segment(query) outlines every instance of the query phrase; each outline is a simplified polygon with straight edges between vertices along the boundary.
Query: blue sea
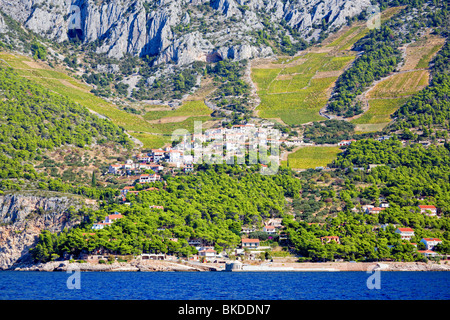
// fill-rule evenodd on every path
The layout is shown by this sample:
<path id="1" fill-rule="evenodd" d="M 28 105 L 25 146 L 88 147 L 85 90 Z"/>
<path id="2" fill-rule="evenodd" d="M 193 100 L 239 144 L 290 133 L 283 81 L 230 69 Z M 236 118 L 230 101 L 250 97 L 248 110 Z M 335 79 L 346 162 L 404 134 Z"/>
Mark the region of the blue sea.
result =
<path id="1" fill-rule="evenodd" d="M 370 280 L 371 274 L 364 272 L 81 272 L 77 273 L 55 272 L 25 272 L 5 271 L 0 273 L 0 300 L 450 300 L 450 272 L 380 272 L 377 279 Z"/>

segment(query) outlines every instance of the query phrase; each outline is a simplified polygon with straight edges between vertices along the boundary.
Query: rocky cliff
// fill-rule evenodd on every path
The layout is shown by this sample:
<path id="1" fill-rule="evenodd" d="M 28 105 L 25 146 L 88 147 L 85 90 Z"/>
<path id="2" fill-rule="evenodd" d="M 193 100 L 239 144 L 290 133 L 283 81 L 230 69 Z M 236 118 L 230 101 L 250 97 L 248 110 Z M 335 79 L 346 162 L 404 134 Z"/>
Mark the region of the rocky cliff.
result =
<path id="1" fill-rule="evenodd" d="M 0 0 L 1 10 L 30 30 L 44 37 L 60 42 L 78 37 L 85 43 L 93 43 L 97 53 L 103 53 L 114 58 L 121 58 L 128 54 L 143 56 L 156 56 L 155 63 L 174 62 L 178 65 L 184 65 L 196 61 L 205 61 L 209 59 L 228 58 L 237 60 L 272 55 L 272 49 L 270 45 L 256 41 L 255 32 L 263 30 L 270 32 L 273 41 L 280 41 L 287 34 L 295 42 L 292 32 L 297 32 L 305 39 L 317 38 L 322 31 L 337 28 L 345 24 L 348 18 L 357 15 L 370 5 L 370 0 L 213 0 L 75 0 Z"/>
<path id="2" fill-rule="evenodd" d="M 49 197 L 21 194 L 12 194 L 8 195 L 0 196 L 0 270 L 9 268 L 18 264 L 30 262 L 31 257 L 28 250 L 34 246 L 42 230 L 48 230 L 52 232 L 57 232 L 61 231 L 65 228 L 69 228 L 80 222 L 70 213 L 74 210 L 81 208 L 84 204 L 82 200 L 70 197 Z"/>

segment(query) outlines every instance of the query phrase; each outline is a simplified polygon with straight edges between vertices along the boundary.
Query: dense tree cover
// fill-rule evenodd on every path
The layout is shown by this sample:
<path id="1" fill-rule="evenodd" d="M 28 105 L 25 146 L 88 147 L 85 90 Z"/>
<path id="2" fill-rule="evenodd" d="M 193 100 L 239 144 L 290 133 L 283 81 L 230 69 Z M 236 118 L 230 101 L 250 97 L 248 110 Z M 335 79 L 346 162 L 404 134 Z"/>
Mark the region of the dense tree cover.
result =
<path id="1" fill-rule="evenodd" d="M 416 198 L 424 196 L 429 198 L 428 204 L 434 204 L 445 214 L 450 214 L 450 149 L 445 146 L 431 146 L 426 148 L 419 144 L 414 144 L 403 148 L 398 140 L 392 139 L 381 142 L 369 139 L 359 141 L 350 145 L 344 154 L 339 155 L 334 165 L 342 168 L 365 167 L 372 165 L 379 165 L 371 168 L 369 173 L 361 173 L 352 179 L 376 185 L 381 195 L 385 196 L 389 201 L 401 205 L 410 205 L 417 202 Z"/>
<path id="2" fill-rule="evenodd" d="M 215 65 L 207 65 L 206 70 L 207 74 L 213 76 L 218 88 L 214 93 L 212 100 L 218 107 L 241 113 L 249 113 L 249 110 L 247 109 L 250 90 L 249 85 L 242 79 L 247 61 L 233 61 L 228 59 L 217 62 Z"/>
<path id="3" fill-rule="evenodd" d="M 450 104 L 449 100 L 450 92 L 450 76 L 449 72 L 450 68 L 450 44 L 448 40 L 432 61 L 433 66 L 431 70 L 432 76 L 432 80 L 430 86 L 421 91 L 408 100 L 393 116 L 397 118 L 395 123 L 388 130 L 402 130 L 404 139 L 418 140 L 442 138 L 448 139 L 448 132 L 450 128 Z M 412 132 L 413 129 L 422 131 L 420 132 Z"/>
<path id="4" fill-rule="evenodd" d="M 337 120 L 327 120 L 320 122 L 313 122 L 311 125 L 305 126 L 303 137 L 305 142 L 313 142 L 317 144 L 335 144 L 343 140 L 357 139 L 357 140 L 374 136 L 374 133 L 362 134 L 356 134 L 354 129 L 356 125 L 350 122 Z"/>
<path id="5" fill-rule="evenodd" d="M 375 81 L 380 79 L 396 69 L 397 65 L 402 61 L 401 54 L 398 48 L 400 44 L 410 42 L 426 28 L 431 28 L 445 36 L 448 31 L 444 26 L 448 26 L 448 6 L 446 1 L 427 1 L 428 6 L 424 7 L 425 0 L 410 0 L 400 1 L 384 1 L 380 4 L 382 8 L 399 5 L 409 5 L 395 17 L 386 22 L 378 29 L 372 29 L 366 36 L 355 43 L 353 49 L 362 52 L 352 65 L 338 79 L 327 108 L 329 112 L 341 116 L 348 117 L 362 113 L 362 108 L 355 98 Z"/>
<path id="6" fill-rule="evenodd" d="M 321 261 L 332 261 L 336 259 L 343 259 L 347 261 L 374 261 L 391 259 L 397 261 L 423 261 L 424 257 L 411 243 L 419 244 L 422 237 L 440 237 L 444 243 L 440 252 L 448 253 L 447 247 L 450 242 L 450 233 L 446 231 L 442 234 L 442 230 L 448 230 L 450 226 L 450 220 L 446 218 L 438 219 L 424 216 L 414 212 L 402 212 L 399 208 L 391 207 L 378 216 L 359 214 L 339 213 L 335 218 L 327 220 L 325 224 L 309 224 L 305 222 L 292 220 L 289 216 L 284 219 L 284 223 L 287 227 L 286 231 L 293 246 L 302 257 L 302 260 Z M 416 235 L 409 241 L 401 240 L 400 235 L 395 233 L 396 228 L 392 223 L 399 225 L 413 226 Z M 339 244 L 333 241 L 326 243 L 322 243 L 320 237 L 339 236 Z M 379 223 L 390 224 L 385 228 L 379 228 Z"/>
<path id="7" fill-rule="evenodd" d="M 57 94 L 51 92 L 17 75 L 10 69 L 0 68 L 0 92 L 1 98 L 0 107 L 0 179 L 19 178 L 34 179 L 38 175 L 33 167 L 33 160 L 43 152 L 64 145 L 69 144 L 81 147 L 94 143 L 102 144 L 107 141 L 113 141 L 129 146 L 130 141 L 120 128 L 109 121 L 99 118 L 91 113 L 85 108 Z"/>
<path id="8" fill-rule="evenodd" d="M 359 103 L 355 103 L 355 98 L 363 92 L 374 81 L 379 79 L 394 71 L 401 59 L 400 51 L 394 46 L 387 43 L 387 39 L 391 40 L 395 38 L 391 29 L 385 25 L 380 29 L 372 29 L 367 37 L 367 42 L 359 49 L 364 52 L 361 56 L 357 58 L 351 67 L 345 71 L 339 78 L 336 83 L 333 94 L 326 109 L 330 112 L 341 116 L 350 117 L 356 114 L 360 114 L 362 109 Z"/>
<path id="9" fill-rule="evenodd" d="M 52 234 L 45 232 L 41 235 L 39 243 L 33 251 L 36 260 L 46 261 L 66 253 L 75 254 L 82 252 L 92 252 L 97 249 L 104 249 L 115 254 L 132 254 L 145 252 L 168 253 L 187 256 L 196 252 L 195 248 L 188 245 L 187 240 L 193 238 L 199 238 L 221 250 L 240 244 L 241 225 L 248 224 L 262 226 L 262 220 L 283 215 L 286 204 L 285 196 L 298 197 L 300 182 L 289 171 L 281 170 L 277 175 L 267 176 L 259 174 L 257 166 L 246 168 L 239 166 L 217 165 L 201 165 L 197 167 L 198 173 L 194 175 L 183 175 L 167 178 L 167 185 L 160 184 L 158 190 L 140 192 L 137 196 L 129 194 L 126 199 L 133 205 L 109 205 L 98 211 L 89 211 L 82 214 L 84 222 L 78 227 L 58 234 Z M 93 223 L 101 220 L 108 214 L 112 214 L 115 210 L 121 213 L 125 216 L 109 227 L 95 231 L 90 229 Z M 164 210 L 149 208 L 153 205 L 164 206 Z M 177 243 L 168 239 L 177 238 Z"/>
<path id="10" fill-rule="evenodd" d="M 182 68 L 176 68 L 173 73 L 167 76 L 160 77 L 149 84 L 147 80 L 149 77 L 153 77 L 155 73 L 162 71 L 157 69 L 165 66 L 151 66 L 153 59 L 149 58 L 144 60 L 146 64 L 139 69 L 139 74 L 142 75 L 142 79 L 137 84 L 138 89 L 133 89 L 132 97 L 139 100 L 159 100 L 181 99 L 183 95 L 189 92 L 196 87 L 198 77 L 203 75 L 205 71 L 205 63 L 198 61 L 194 62 L 190 66 Z"/>
<path id="11" fill-rule="evenodd" d="M 283 224 L 287 227 L 286 231 L 293 247 L 305 260 L 324 261 L 336 259 L 368 261 L 392 259 L 398 261 L 420 261 L 424 258 L 411 243 L 419 243 L 422 238 L 427 237 L 439 238 L 443 240 L 443 244 L 437 248 L 439 253 L 450 254 L 450 151 L 448 146 L 431 146 L 426 148 L 419 144 L 402 147 L 401 142 L 394 138 L 380 142 L 370 139 L 357 141 L 349 146 L 346 152 L 340 154 L 334 164 L 340 168 L 333 172 L 319 173 L 313 170 L 302 173 L 302 197 L 293 201 L 293 208 L 301 220 L 293 220 L 290 216 L 286 216 Z M 362 204 L 372 204 L 379 205 L 379 197 L 383 197 L 391 206 L 379 214 L 369 215 L 353 211 L 353 208 L 359 209 Z M 420 214 L 417 204 L 433 204 L 440 210 L 441 218 Z M 394 232 L 397 227 L 412 227 L 416 235 L 409 241 L 404 241 Z M 333 243 L 322 244 L 319 237 L 338 236 L 341 244 Z M 334 203 L 340 204 L 342 209 L 337 210 L 335 215 L 330 215 Z M 317 185 L 315 181 L 333 181 L 330 185 Z M 370 168 L 370 170 L 353 170 L 354 167 Z M 322 216 L 324 210 L 327 214 Z"/>

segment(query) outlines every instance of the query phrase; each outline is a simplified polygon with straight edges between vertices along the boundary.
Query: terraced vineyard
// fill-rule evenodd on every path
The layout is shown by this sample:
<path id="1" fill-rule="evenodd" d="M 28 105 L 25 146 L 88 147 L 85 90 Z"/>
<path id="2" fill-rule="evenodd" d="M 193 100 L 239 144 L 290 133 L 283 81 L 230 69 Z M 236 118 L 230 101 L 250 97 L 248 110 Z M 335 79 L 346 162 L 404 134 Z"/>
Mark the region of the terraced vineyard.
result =
<path id="1" fill-rule="evenodd" d="M 289 125 L 293 125 L 305 123 L 312 121 L 319 121 L 323 119 L 319 114 L 319 110 L 326 104 L 329 96 L 331 87 L 345 67 L 354 59 L 354 55 L 335 56 L 334 54 L 316 52 L 314 49 L 309 52 L 284 65 L 277 64 L 267 65 L 262 68 L 257 67 L 252 70 L 252 79 L 256 84 L 261 102 L 257 109 L 258 116 L 265 118 L 279 118 L 283 122 Z"/>
<path id="2" fill-rule="evenodd" d="M 207 122 L 212 120 L 210 116 L 211 110 L 204 104 L 202 100 L 193 100 L 185 101 L 181 107 L 174 109 L 164 107 L 165 111 L 156 111 L 151 109 L 143 115 L 136 114 L 127 112 L 118 108 L 113 104 L 96 96 L 90 92 L 92 88 L 67 75 L 62 71 L 55 70 L 42 63 L 38 63 L 27 57 L 9 53 L 0 53 L 0 64 L 12 68 L 21 76 L 40 84 L 53 91 L 67 97 L 94 112 L 106 117 L 129 132 L 134 137 L 138 139 L 143 143 L 145 148 L 154 148 L 161 147 L 170 141 L 172 132 L 176 129 L 183 128 L 193 133 L 193 127 L 194 121 L 200 121 Z"/>
<path id="3" fill-rule="evenodd" d="M 348 65 L 352 63 L 356 57 L 356 52 L 350 51 L 353 45 L 370 31 L 365 22 L 356 22 L 349 27 L 345 27 L 340 31 L 326 39 L 321 45 L 310 48 L 293 57 L 280 57 L 275 61 L 261 60 L 253 63 L 251 77 L 257 88 L 257 93 L 261 101 L 255 112 L 259 117 L 277 120 L 288 125 L 297 125 L 325 119 L 318 113 L 326 104 L 330 96 L 333 85 Z M 401 10 L 401 7 L 387 9 L 382 14 L 382 21 L 388 19 Z"/>
<path id="4" fill-rule="evenodd" d="M 360 116 L 351 121 L 357 125 L 356 130 L 360 132 L 370 132 L 382 130 L 391 120 L 390 116 L 408 100 L 406 99 L 428 86 L 430 74 L 428 68 L 430 62 L 434 55 L 438 52 L 445 42 L 445 39 L 435 35 L 427 34 L 417 41 L 403 48 L 405 55 L 405 60 L 399 71 L 379 81 L 365 93 L 362 99 L 366 104 L 367 111 Z"/>
<path id="5" fill-rule="evenodd" d="M 288 155 L 289 167 L 293 169 L 312 169 L 323 166 L 324 167 L 331 163 L 337 156 L 341 151 L 338 147 L 303 147 Z M 286 161 L 282 161 L 283 166 L 287 164 Z"/>

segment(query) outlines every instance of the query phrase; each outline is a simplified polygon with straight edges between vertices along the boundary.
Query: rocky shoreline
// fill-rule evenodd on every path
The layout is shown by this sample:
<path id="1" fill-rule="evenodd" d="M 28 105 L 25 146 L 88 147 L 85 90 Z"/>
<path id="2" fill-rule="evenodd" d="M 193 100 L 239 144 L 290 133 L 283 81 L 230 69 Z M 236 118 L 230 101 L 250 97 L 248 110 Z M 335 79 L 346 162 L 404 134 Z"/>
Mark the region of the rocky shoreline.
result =
<path id="1" fill-rule="evenodd" d="M 64 272 L 71 271 L 96 272 L 118 272 L 157 271 L 210 271 L 212 268 L 205 266 L 193 266 L 182 263 L 163 261 L 144 261 L 122 262 L 116 262 L 109 264 L 88 263 L 90 262 L 83 263 L 64 261 L 56 261 L 54 262 L 42 263 L 31 265 L 24 265 L 9 269 L 15 271 L 39 271 L 50 272 L 57 271 Z"/>
<path id="2" fill-rule="evenodd" d="M 192 264 L 180 262 L 158 261 L 145 261 L 138 260 L 130 262 L 116 262 L 111 264 L 85 263 L 81 263 L 65 261 L 59 261 L 29 265 L 23 265 L 8 269 L 11 271 L 23 271 L 64 272 L 76 270 L 86 272 L 191 272 L 214 271 L 221 271 L 225 269 L 223 264 Z M 329 263 L 267 263 L 251 268 L 240 270 L 243 271 L 260 271 L 264 272 L 279 271 L 297 271 L 301 272 L 312 271 L 361 271 L 365 272 L 374 270 L 383 271 L 450 271 L 450 265 L 445 262 L 441 263 L 427 262 L 386 262 L 378 263 L 374 262 L 370 263 L 366 262 L 353 263 L 345 262 L 331 262 Z"/>

